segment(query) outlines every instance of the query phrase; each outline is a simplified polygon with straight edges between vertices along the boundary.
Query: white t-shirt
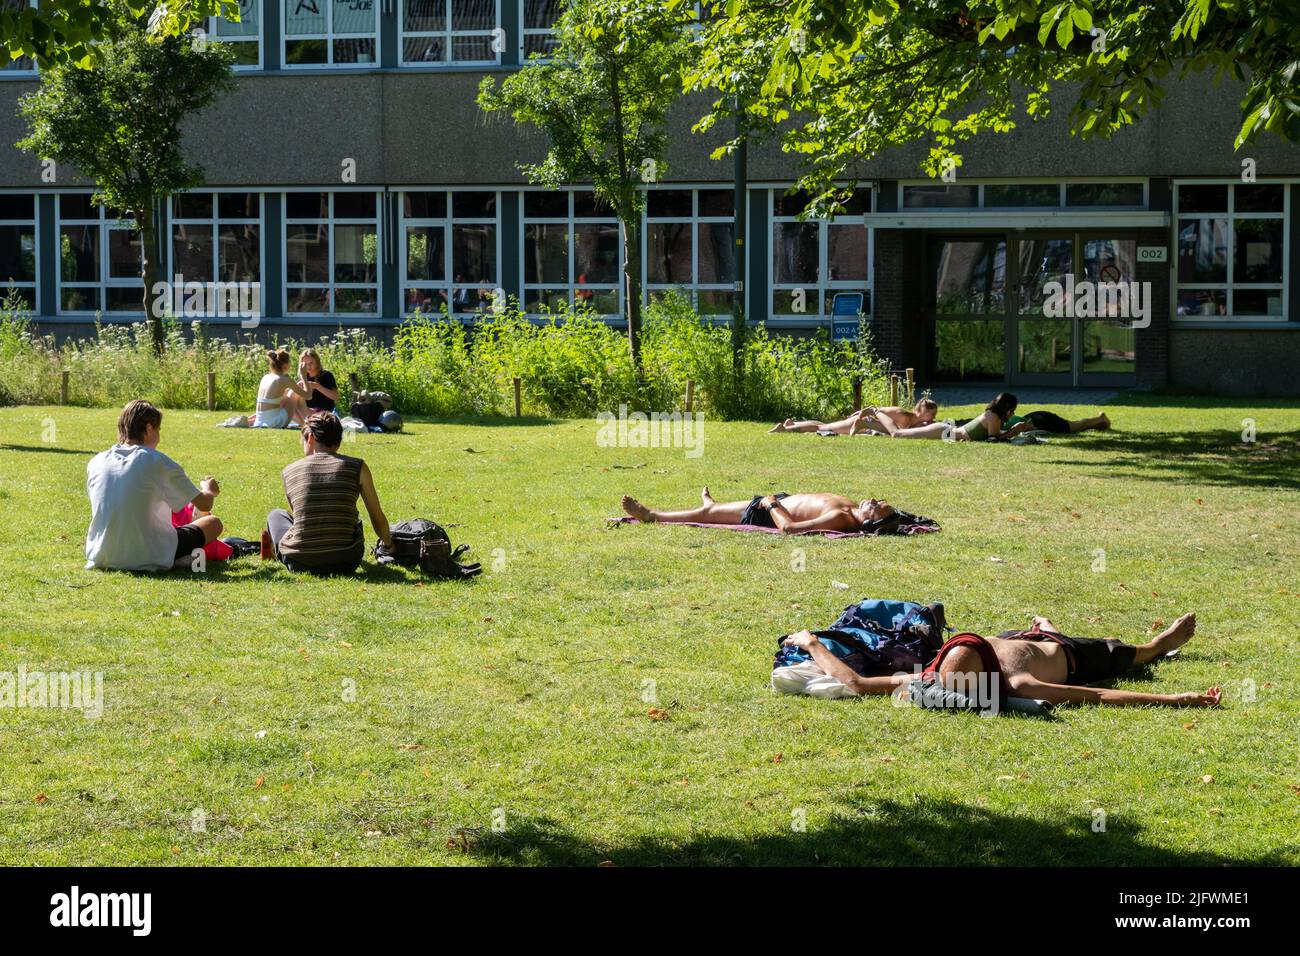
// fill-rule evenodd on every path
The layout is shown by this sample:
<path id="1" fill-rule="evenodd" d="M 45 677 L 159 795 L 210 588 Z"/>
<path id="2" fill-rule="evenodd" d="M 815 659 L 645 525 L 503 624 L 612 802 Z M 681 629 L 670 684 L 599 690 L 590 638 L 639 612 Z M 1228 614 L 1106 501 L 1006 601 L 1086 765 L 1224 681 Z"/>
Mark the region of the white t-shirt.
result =
<path id="1" fill-rule="evenodd" d="M 180 509 L 200 493 L 178 464 L 164 454 L 144 446 L 118 444 L 92 458 L 87 467 L 87 489 L 92 511 L 86 544 L 87 568 L 110 568 L 126 570 L 169 570 L 174 564 L 178 535 L 171 522 L 171 513 Z"/>

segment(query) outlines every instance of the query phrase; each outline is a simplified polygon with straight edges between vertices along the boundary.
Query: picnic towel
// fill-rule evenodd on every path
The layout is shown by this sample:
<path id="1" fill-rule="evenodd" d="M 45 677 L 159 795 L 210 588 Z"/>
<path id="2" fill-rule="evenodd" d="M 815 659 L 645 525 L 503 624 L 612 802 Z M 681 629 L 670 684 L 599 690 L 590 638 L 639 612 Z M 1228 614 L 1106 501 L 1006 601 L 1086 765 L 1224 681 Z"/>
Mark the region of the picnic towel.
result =
<path id="1" fill-rule="evenodd" d="M 887 534 L 907 536 L 940 531 L 940 526 L 936 520 L 899 511 L 903 519 L 893 530 L 869 532 L 865 531 L 848 532 L 826 531 L 813 531 L 799 532 L 795 535 L 816 534 L 826 538 L 840 538 L 873 537 Z M 691 522 L 672 522 L 671 524 L 731 531 L 752 532 L 760 532 L 770 534 L 782 534 L 778 529 L 746 524 L 734 524 Z M 621 524 L 640 523 L 638 519 L 630 516 L 609 519 L 612 524 Z"/>

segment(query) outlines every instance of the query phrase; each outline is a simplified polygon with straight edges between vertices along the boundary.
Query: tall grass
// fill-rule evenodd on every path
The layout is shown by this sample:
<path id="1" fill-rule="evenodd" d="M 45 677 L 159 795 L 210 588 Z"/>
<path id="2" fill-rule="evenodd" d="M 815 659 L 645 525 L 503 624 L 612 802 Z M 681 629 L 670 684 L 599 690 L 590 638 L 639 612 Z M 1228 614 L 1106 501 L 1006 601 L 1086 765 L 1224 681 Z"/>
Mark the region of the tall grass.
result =
<path id="1" fill-rule="evenodd" d="M 635 374 L 625 335 L 586 311 L 563 311 L 534 322 L 513 306 L 470 327 L 442 317 L 415 316 L 400 325 L 389 347 L 359 329 L 343 329 L 313 345 L 342 384 L 354 373 L 364 388 L 389 392 L 402 412 L 440 417 L 498 415 L 513 412 L 513 378 L 520 378 L 524 414 L 557 417 L 583 417 L 624 404 L 645 412 L 681 408 L 688 379 L 695 382 L 696 408 L 716 418 L 773 420 L 790 416 L 829 419 L 842 415 L 852 403 L 852 379 L 862 377 L 864 402 L 882 404 L 888 397 L 887 370 L 867 341 L 831 342 L 826 336 L 798 339 L 772 333 L 760 326 L 749 330 L 742 352 L 741 375 L 736 374 L 730 327 L 701 320 L 682 297 L 670 296 L 647 306 L 644 323 L 642 376 Z M 58 401 L 62 371 L 70 372 L 69 403 L 84 406 L 117 406 L 133 398 L 146 398 L 166 408 L 205 408 L 207 372 L 216 372 L 216 407 L 244 411 L 253 405 L 259 379 L 266 372 L 265 348 L 248 335 L 238 342 L 212 337 L 204 324 L 195 321 L 188 332 L 174 320 L 166 322 L 166 351 L 156 356 L 147 325 L 97 325 L 95 337 L 55 344 L 52 336 L 38 336 L 14 299 L 0 303 L 0 404 L 40 404 Z M 295 353 L 307 344 L 291 339 L 277 343 Z"/>

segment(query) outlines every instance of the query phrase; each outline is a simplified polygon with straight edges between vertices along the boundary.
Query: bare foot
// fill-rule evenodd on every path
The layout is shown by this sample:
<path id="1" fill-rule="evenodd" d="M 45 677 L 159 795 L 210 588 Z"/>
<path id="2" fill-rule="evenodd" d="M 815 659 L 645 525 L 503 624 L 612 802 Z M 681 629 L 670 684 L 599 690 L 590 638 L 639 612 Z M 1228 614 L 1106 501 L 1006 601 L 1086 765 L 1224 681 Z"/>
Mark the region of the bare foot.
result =
<path id="1" fill-rule="evenodd" d="M 1100 423 L 1097 430 L 1109 430 L 1111 427 L 1111 422 L 1103 410 L 1099 415 Z"/>
<path id="2" fill-rule="evenodd" d="M 1044 616 L 1034 616 L 1032 620 L 1033 625 L 1040 630 L 1050 631 L 1057 634 L 1057 630 L 1050 620 Z"/>
<path id="3" fill-rule="evenodd" d="M 1156 648 L 1157 654 L 1164 655 L 1180 647 L 1188 642 L 1194 634 L 1196 623 L 1195 613 L 1187 613 L 1177 619 L 1151 642 Z"/>
<path id="4" fill-rule="evenodd" d="M 628 514 L 643 522 L 650 523 L 655 520 L 653 512 L 634 498 L 630 496 L 624 495 L 621 500 L 622 507 Z"/>
<path id="5" fill-rule="evenodd" d="M 715 503 L 707 485 L 702 489 L 701 496 L 702 503 L 707 506 Z"/>
<path id="6" fill-rule="evenodd" d="M 780 422 L 773 426 L 769 431 L 769 433 L 777 433 L 786 431 L 792 428 L 794 423 L 792 418 L 787 418 L 784 422 Z"/>

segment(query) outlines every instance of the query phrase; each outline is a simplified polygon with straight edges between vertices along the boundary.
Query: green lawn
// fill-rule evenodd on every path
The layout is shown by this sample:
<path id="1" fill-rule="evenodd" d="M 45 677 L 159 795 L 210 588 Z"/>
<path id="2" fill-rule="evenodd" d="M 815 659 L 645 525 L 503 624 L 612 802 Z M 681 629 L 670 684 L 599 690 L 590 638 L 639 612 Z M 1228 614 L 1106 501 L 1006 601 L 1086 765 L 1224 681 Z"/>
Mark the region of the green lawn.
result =
<path id="1" fill-rule="evenodd" d="M 1136 397 L 1108 406 L 1117 430 L 1022 447 L 764 434 L 766 424 L 708 424 L 701 458 L 677 450 L 598 448 L 594 421 L 410 423 L 404 436 L 360 436 L 346 449 L 369 460 L 389 518 L 433 517 L 470 545 L 488 570 L 474 582 L 428 582 L 369 563 L 353 580 L 308 580 L 252 558 L 222 570 L 155 577 L 82 571 L 86 459 L 113 442 L 115 410 L 4 408 L 0 463 L 4 542 L 0 565 L 0 671 L 103 671 L 105 708 L 97 721 L 68 710 L 0 708 L 0 864 L 920 863 L 1141 864 L 1300 863 L 1300 706 L 1296 704 L 1300 529 L 1300 405 Z M 766 683 L 778 634 L 828 625 L 848 602 L 866 596 L 945 601 L 952 625 L 991 633 L 1048 613 L 1067 633 L 1141 640 L 1155 623 L 1195 609 L 1200 629 L 1181 657 L 1118 685 L 1164 692 L 1224 687 L 1220 711 L 1077 708 L 1048 720 L 920 712 L 880 698 L 831 702 L 775 696 Z M 605 527 L 625 491 L 656 505 L 691 506 L 706 482 L 719 500 L 785 489 L 877 495 L 942 521 L 944 532 L 912 539 L 807 540 L 662 527 Z M 168 412 L 161 447 L 196 477 L 213 473 L 224 483 L 217 509 L 231 533 L 255 538 L 267 511 L 283 503 L 278 471 L 299 453 L 297 434 L 216 430 L 220 414 Z M 1240 440 L 1245 417 L 1256 419 L 1258 442 Z M 796 549 L 805 551 L 806 571 L 791 571 Z"/>

